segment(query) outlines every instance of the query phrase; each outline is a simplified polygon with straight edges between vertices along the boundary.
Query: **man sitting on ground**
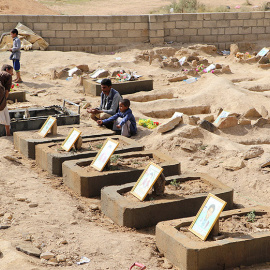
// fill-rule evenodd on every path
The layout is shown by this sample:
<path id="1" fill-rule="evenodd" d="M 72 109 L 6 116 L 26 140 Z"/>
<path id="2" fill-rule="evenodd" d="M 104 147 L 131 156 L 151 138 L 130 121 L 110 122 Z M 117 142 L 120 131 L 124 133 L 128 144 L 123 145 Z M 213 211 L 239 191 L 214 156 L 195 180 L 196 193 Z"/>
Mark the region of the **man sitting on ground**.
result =
<path id="1" fill-rule="evenodd" d="M 103 79 L 101 82 L 101 91 L 102 89 L 101 98 L 101 103 L 99 107 L 94 109 L 90 109 L 86 110 L 90 113 L 90 117 L 94 120 L 96 121 L 99 120 L 103 120 L 108 118 L 117 113 L 119 106 L 119 102 L 121 98 L 119 92 L 112 88 L 112 84 L 110 79 Z"/>

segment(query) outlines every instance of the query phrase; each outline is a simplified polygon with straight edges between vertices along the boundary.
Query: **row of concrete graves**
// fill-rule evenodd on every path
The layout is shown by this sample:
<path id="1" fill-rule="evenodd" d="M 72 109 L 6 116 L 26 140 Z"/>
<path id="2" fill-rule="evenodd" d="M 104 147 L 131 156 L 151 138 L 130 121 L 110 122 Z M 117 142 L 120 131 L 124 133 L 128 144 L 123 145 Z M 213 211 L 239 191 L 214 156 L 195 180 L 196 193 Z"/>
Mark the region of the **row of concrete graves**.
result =
<path id="1" fill-rule="evenodd" d="M 142 146 L 130 139 L 108 133 L 104 137 L 104 130 L 91 127 L 81 126 L 77 128 L 69 127 L 70 131 L 68 137 L 68 127 L 54 128 L 55 122 L 51 120 L 51 126 L 46 128 L 46 122 L 39 132 L 14 132 L 14 146 L 27 157 L 36 156 L 37 164 L 51 173 L 63 174 L 63 183 L 81 196 L 92 197 L 101 195 L 101 211 L 119 225 L 135 228 L 142 228 L 157 225 L 156 234 L 157 247 L 172 263 L 181 269 L 221 269 L 269 261 L 270 257 L 270 231 L 265 229 L 252 233 L 242 233 L 238 234 L 228 233 L 219 234 L 219 225 L 225 220 L 232 217 L 235 221 L 251 213 L 250 209 L 233 210 L 224 212 L 219 222 L 219 216 L 222 211 L 232 209 L 233 205 L 233 190 L 215 179 L 205 174 L 197 174 L 181 175 L 179 162 L 157 151 L 144 151 Z M 210 223 L 205 223 L 207 227 L 206 233 L 199 233 L 194 226 L 202 221 L 213 203 L 217 209 Z M 270 209 L 262 208 L 256 208 L 252 213 L 257 217 L 270 216 Z M 156 194 L 155 182 L 164 183 L 163 193 Z M 143 183 L 150 182 L 142 191 Z M 148 181 L 151 174 L 151 170 L 154 176 Z M 197 217 L 189 218 L 198 212 Z M 100 145 L 95 148 L 95 143 Z M 65 152 L 59 148 L 64 148 Z"/>

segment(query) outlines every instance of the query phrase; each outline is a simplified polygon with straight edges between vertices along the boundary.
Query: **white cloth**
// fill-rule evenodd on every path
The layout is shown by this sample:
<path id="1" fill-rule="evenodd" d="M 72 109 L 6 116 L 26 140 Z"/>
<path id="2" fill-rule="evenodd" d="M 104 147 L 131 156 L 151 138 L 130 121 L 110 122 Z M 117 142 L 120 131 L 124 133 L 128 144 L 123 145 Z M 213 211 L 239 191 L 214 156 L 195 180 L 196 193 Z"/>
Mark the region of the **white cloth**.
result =
<path id="1" fill-rule="evenodd" d="M 114 131 L 121 130 L 121 135 L 126 137 L 130 137 L 131 136 L 130 131 L 130 124 L 131 124 L 129 120 L 123 125 L 120 129 L 115 126 L 119 125 L 123 118 L 119 117 L 114 121 L 113 129 Z"/>
<path id="2" fill-rule="evenodd" d="M 10 119 L 9 112 L 7 106 L 3 109 L 5 110 L 0 111 L 0 124 L 10 126 Z"/>

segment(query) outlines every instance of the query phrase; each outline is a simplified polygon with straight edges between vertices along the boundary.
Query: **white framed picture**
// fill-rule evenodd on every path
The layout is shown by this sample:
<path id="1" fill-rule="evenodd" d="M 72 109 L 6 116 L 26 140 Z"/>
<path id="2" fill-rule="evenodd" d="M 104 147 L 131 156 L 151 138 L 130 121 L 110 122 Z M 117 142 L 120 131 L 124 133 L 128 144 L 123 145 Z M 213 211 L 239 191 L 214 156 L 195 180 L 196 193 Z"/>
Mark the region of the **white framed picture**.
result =
<path id="1" fill-rule="evenodd" d="M 81 134 L 82 132 L 79 130 L 75 128 L 73 128 L 69 133 L 67 137 L 64 142 L 63 142 L 61 146 L 64 150 L 69 151 L 70 151 L 70 150 L 77 140 Z"/>
<path id="2" fill-rule="evenodd" d="M 50 131 L 54 124 L 56 123 L 57 119 L 55 117 L 49 116 L 39 131 L 38 134 L 42 136 L 42 137 L 46 137 L 46 136 Z"/>

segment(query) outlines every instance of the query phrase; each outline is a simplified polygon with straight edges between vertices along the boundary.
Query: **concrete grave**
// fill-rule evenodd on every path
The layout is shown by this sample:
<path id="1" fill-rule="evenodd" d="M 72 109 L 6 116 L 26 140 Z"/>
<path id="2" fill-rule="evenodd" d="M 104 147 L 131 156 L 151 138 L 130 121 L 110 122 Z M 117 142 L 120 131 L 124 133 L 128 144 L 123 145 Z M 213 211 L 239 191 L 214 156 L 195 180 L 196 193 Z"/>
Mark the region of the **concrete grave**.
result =
<path id="1" fill-rule="evenodd" d="M 53 105 L 55 106 L 41 107 L 23 109 L 9 110 L 9 113 L 11 121 L 11 133 L 18 131 L 22 131 L 40 129 L 49 116 L 53 116 L 57 118 L 57 126 L 65 125 L 80 124 L 80 116 L 79 112 L 75 113 L 63 106 Z M 5 136 L 5 129 L 4 125 L 0 125 L 0 136 Z"/>
<path id="2" fill-rule="evenodd" d="M 112 88 L 116 89 L 121 95 L 128 94 L 130 94 L 142 91 L 148 91 L 153 90 L 153 80 L 151 79 L 145 79 L 143 80 L 129 81 L 118 83 L 114 83 L 112 84 Z M 101 92 L 101 87 L 100 83 L 97 83 L 91 79 L 84 79 L 83 81 L 84 93 L 88 95 L 100 96 Z"/>
<path id="3" fill-rule="evenodd" d="M 119 185 L 132 182 L 137 181 L 146 166 L 136 168 L 124 166 L 118 170 L 107 170 L 100 172 L 96 170 L 89 170 L 91 164 L 94 158 L 87 158 L 89 159 L 76 160 L 68 161 L 64 162 L 62 167 L 63 173 L 63 178 L 64 184 L 73 190 L 78 194 L 82 196 L 89 197 L 99 196 L 102 188 L 106 186 L 115 185 Z M 131 152 L 117 155 L 123 159 L 134 159 L 144 157 L 148 157 L 164 169 L 163 173 L 165 176 L 178 175 L 180 172 L 180 163 L 168 156 L 158 151 L 141 151 L 139 152 Z"/>
<path id="4" fill-rule="evenodd" d="M 181 190 L 178 195 L 167 194 L 165 197 L 166 191 L 165 187 L 165 194 L 157 197 L 157 199 L 150 199 L 151 196 L 146 197 L 146 200 L 142 202 L 137 199 L 133 200 L 123 195 L 131 190 L 135 183 L 129 183 L 121 186 L 111 186 L 103 188 L 101 192 L 101 209 L 103 213 L 114 221 L 117 225 L 133 228 L 140 228 L 153 226 L 157 224 L 158 222 L 171 219 L 196 215 L 201 205 L 209 193 L 202 193 L 198 192 L 190 195 L 181 195 Z M 212 189 L 211 192 L 227 202 L 226 209 L 231 209 L 233 205 L 233 189 L 206 174 L 191 173 L 193 174 L 173 175 L 175 176 L 166 177 L 166 186 L 169 185 L 172 180 L 181 184 L 182 182 L 191 183 L 190 181 L 202 181 L 206 184 L 210 184 Z"/>
<path id="5" fill-rule="evenodd" d="M 69 160 L 76 160 L 84 158 L 95 157 L 101 147 L 108 137 L 109 136 L 104 136 L 96 138 L 84 138 L 82 145 L 82 149 L 75 151 L 70 151 L 60 150 L 62 142 L 58 142 L 48 143 L 36 145 L 36 162 L 42 169 L 46 170 L 50 173 L 62 176 L 62 162 Z M 135 141 L 126 137 L 118 135 L 109 137 L 112 139 L 118 141 L 120 145 L 118 147 L 114 153 L 116 154 L 134 151 L 142 151 L 144 147 Z M 97 149 L 89 149 L 89 146 L 96 144 L 97 141 L 100 147 Z"/>
<path id="6" fill-rule="evenodd" d="M 97 128 L 90 126 L 76 125 L 71 126 L 63 126 L 57 127 L 57 136 L 50 133 L 44 138 L 38 135 L 38 131 L 18 131 L 13 133 L 13 137 L 14 145 L 15 149 L 28 158 L 35 159 L 35 146 L 39 144 L 50 143 L 54 143 L 64 141 L 70 130 L 74 127 L 78 128 L 82 133 L 81 138 L 88 138 L 104 136 L 110 136 L 115 134 L 115 132 L 109 129 L 101 127 Z"/>
<path id="7" fill-rule="evenodd" d="M 12 100 L 14 102 L 25 102 L 26 100 L 26 92 L 24 91 L 12 91 L 14 92 L 10 92 L 8 98 L 8 100 Z"/>
<path id="8" fill-rule="evenodd" d="M 224 239 L 213 241 L 210 236 L 207 241 L 203 241 L 194 235 L 186 229 L 194 219 L 193 217 L 160 222 L 156 227 L 156 243 L 160 252 L 164 253 L 165 257 L 175 265 L 181 269 L 190 270 L 217 270 L 228 269 L 262 263 L 270 261 L 270 230 L 258 230 L 257 232 L 243 233 L 229 233 Z M 219 219 L 238 218 L 242 216 L 247 216 L 247 214 L 254 210 L 256 215 L 262 216 L 270 213 L 270 207 L 254 207 L 250 208 L 237 209 L 223 212 Z"/>

